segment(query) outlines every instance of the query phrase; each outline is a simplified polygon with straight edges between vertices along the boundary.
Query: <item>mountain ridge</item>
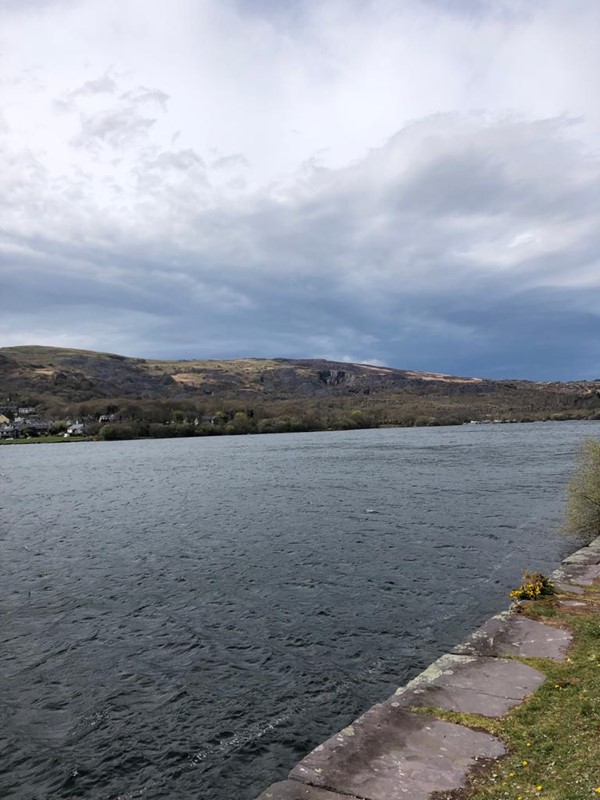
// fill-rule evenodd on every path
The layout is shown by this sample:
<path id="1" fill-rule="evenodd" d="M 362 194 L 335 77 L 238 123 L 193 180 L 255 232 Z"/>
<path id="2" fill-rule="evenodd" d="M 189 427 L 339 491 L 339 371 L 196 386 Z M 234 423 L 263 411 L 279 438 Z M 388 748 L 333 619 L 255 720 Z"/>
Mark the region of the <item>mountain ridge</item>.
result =
<path id="1" fill-rule="evenodd" d="M 317 359 L 261 358 L 217 359 L 146 359 L 90 350 L 36 345 L 24 345 L 0 348 L 0 403 L 34 406 L 40 413 L 56 418 L 62 416 L 102 416 L 110 408 L 128 408 L 127 419 L 137 416 L 131 405 L 139 404 L 138 418 L 165 418 L 177 411 L 198 417 L 241 412 L 261 417 L 308 416 L 328 427 L 353 413 L 355 422 L 361 414 L 371 424 L 436 424 L 495 419 L 547 419 L 562 415 L 571 418 L 600 418 L 600 381 L 538 382 L 522 379 L 494 379 L 393 368 L 387 366 Z"/>

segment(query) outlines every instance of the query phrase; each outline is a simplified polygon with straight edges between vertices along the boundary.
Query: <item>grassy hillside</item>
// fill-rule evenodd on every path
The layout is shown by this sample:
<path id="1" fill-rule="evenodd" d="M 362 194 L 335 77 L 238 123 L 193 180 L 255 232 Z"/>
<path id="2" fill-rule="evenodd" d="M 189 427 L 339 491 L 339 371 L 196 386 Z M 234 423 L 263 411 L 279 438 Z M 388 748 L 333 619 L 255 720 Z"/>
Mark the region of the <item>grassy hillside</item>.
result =
<path id="1" fill-rule="evenodd" d="M 117 422 L 186 423 L 210 420 L 210 424 L 232 424 L 237 413 L 238 433 L 256 429 L 260 420 L 296 420 L 296 429 L 327 427 L 361 427 L 384 424 L 438 424 L 497 419 L 600 418 L 600 382 L 540 383 L 516 380 L 496 381 L 322 360 L 254 359 L 169 361 L 128 358 L 119 355 L 82 350 L 33 346 L 0 348 L 0 406 L 34 406 L 39 413 L 56 419 L 110 415 Z M 263 429 L 268 429 L 270 422 L 263 422 Z"/>

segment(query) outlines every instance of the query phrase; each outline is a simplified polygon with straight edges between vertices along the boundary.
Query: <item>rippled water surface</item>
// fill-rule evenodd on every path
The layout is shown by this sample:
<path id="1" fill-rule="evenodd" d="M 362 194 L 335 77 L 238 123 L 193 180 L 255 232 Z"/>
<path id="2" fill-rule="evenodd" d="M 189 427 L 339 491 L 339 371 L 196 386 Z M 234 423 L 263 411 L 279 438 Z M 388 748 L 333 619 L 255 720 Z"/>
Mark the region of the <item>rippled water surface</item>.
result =
<path id="1" fill-rule="evenodd" d="M 563 508 L 563 493 L 577 444 L 586 436 L 600 434 L 600 423 L 549 423 L 110 443 L 0 447 L 0 622 L 0 798 L 49 798 L 250 800 L 311 748 L 414 675 L 491 614 L 507 606 L 506 594 L 525 568 L 552 569 L 572 545 L 557 534 Z"/>

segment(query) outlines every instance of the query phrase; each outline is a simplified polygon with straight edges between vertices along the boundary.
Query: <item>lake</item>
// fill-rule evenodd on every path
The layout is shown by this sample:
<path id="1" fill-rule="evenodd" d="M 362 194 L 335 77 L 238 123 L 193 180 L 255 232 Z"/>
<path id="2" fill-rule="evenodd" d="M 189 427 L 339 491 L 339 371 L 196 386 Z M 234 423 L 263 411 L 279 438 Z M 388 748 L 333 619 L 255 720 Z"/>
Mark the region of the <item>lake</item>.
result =
<path id="1" fill-rule="evenodd" d="M 560 536 L 565 488 L 578 444 L 587 436 L 600 434 L 600 422 L 565 422 L 98 443 L 0 447 L 0 618 L 0 797 L 31 800 L 58 798 L 174 800 L 251 800 L 317 744 L 403 684 L 495 612 L 508 607 L 507 592 L 519 583 L 523 569 L 552 570 L 577 544 Z"/>

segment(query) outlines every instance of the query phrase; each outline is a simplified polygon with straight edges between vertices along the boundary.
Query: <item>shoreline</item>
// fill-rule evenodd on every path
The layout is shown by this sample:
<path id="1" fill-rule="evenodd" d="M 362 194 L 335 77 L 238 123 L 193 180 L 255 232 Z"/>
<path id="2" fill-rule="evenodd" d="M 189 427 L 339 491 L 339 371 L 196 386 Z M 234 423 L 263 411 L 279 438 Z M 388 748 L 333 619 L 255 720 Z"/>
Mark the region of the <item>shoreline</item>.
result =
<path id="1" fill-rule="evenodd" d="M 455 423 L 412 425 L 402 425 L 394 424 L 352 428 L 316 428 L 308 430 L 286 431 L 256 431 L 240 433 L 220 431 L 212 433 L 203 432 L 194 435 L 150 436 L 144 436 L 117 438 L 104 438 L 95 435 L 81 436 L 44 436 L 24 438 L 0 439 L 0 445 L 39 444 L 53 444 L 65 442 L 92 442 L 155 441 L 179 439 L 195 439 L 249 436 L 275 436 L 285 434 L 330 433 L 346 433 L 367 430 L 407 430 L 437 428 L 450 428 L 509 425 L 551 424 L 572 422 L 577 423 L 588 423 L 600 422 L 600 419 L 584 418 L 561 419 L 513 420 L 474 421 Z"/>
<path id="2" fill-rule="evenodd" d="M 456 797 L 480 773 L 485 780 L 486 768 L 510 754 L 510 744 L 495 734 L 495 722 L 521 707 L 537 691 L 543 691 L 553 662 L 567 667 L 573 636 L 569 629 L 525 613 L 543 601 L 527 601 L 526 606 L 515 602 L 509 609 L 491 618 L 463 643 L 454 647 L 389 698 L 365 711 L 358 719 L 314 749 L 291 769 L 288 778 L 265 789 L 255 800 L 404 800 L 427 800 L 434 797 Z M 556 587 L 559 607 L 577 613 L 599 614 L 598 595 L 585 595 L 600 585 L 600 536 L 565 558 L 551 576 Z M 544 784 L 537 784 L 532 790 L 535 796 L 542 793 Z M 600 794 L 600 776 L 592 790 Z M 507 779 L 515 779 L 516 771 L 507 772 Z"/>
<path id="3" fill-rule="evenodd" d="M 65 437 L 57 435 L 59 436 L 36 437 L 8 439 L 0 440 L 0 445 L 15 445 L 46 444 L 53 444 L 70 442 L 72 443 L 98 441 L 93 437 L 89 436 L 77 437 Z"/>

